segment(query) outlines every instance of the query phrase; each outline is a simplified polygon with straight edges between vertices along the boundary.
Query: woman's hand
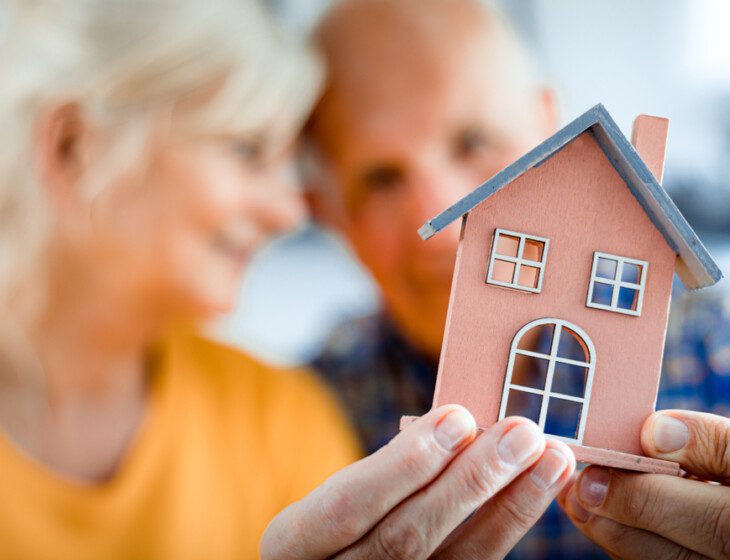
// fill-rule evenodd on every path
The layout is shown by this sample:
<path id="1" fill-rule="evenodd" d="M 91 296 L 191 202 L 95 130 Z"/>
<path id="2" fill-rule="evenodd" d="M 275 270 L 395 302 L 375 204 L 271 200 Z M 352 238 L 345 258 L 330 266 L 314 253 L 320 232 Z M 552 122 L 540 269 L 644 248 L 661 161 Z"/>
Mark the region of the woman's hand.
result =
<path id="1" fill-rule="evenodd" d="M 448 405 L 433 410 L 409 426 L 378 452 L 340 471 L 302 500 L 289 506 L 271 522 L 261 541 L 261 556 L 265 560 L 337 558 L 341 559 L 374 558 L 417 560 L 430 557 L 470 559 L 502 558 L 534 523 L 572 475 L 576 464 L 572 452 L 565 444 L 546 440 L 534 423 L 522 418 L 507 418 L 478 435 L 473 417 L 463 407 Z"/>
<path id="2" fill-rule="evenodd" d="M 623 559 L 670 558 L 693 559 L 697 558 L 730 559 L 730 446 L 730 420 L 719 416 L 679 410 L 656 412 L 645 423 L 642 433 L 642 445 L 648 456 L 679 462 L 693 479 L 625 472 L 593 467 L 585 470 L 574 485 L 560 497 L 561 504 L 580 530 L 614 557 Z"/>

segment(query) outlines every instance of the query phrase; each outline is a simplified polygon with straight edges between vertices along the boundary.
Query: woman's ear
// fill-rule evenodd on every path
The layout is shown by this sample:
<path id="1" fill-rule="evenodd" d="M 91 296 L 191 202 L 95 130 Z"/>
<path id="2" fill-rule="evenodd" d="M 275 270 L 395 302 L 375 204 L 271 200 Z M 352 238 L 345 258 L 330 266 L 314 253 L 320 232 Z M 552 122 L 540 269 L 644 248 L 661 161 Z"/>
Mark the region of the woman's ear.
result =
<path id="1" fill-rule="evenodd" d="M 345 230 L 348 223 L 348 219 L 343 195 L 324 156 L 316 149 L 312 145 L 308 145 L 300 157 L 300 162 L 302 170 L 301 177 L 304 199 L 309 211 L 309 215 L 313 221 L 321 226 L 329 227 L 341 233 Z"/>
<path id="2" fill-rule="evenodd" d="M 75 103 L 66 103 L 53 106 L 41 116 L 37 125 L 35 137 L 35 154 L 40 173 L 49 195 L 58 201 L 67 201 L 74 197 L 78 189 L 78 184 L 85 171 L 89 134 L 79 106 Z"/>

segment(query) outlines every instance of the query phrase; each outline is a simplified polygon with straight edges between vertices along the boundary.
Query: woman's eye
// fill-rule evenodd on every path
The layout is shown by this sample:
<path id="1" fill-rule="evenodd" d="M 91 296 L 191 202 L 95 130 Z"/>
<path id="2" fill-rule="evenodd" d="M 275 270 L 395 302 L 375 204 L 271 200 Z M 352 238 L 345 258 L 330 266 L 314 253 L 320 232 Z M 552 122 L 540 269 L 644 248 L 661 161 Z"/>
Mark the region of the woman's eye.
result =
<path id="1" fill-rule="evenodd" d="M 456 136 L 454 152 L 456 156 L 461 158 L 468 157 L 488 146 L 488 139 L 486 134 L 482 131 L 476 128 L 468 128 L 463 130 Z"/>
<path id="2" fill-rule="evenodd" d="M 242 141 L 235 143 L 234 150 L 238 156 L 248 163 L 254 165 L 259 165 L 263 164 L 265 156 L 265 150 L 263 141 L 258 139 Z"/>

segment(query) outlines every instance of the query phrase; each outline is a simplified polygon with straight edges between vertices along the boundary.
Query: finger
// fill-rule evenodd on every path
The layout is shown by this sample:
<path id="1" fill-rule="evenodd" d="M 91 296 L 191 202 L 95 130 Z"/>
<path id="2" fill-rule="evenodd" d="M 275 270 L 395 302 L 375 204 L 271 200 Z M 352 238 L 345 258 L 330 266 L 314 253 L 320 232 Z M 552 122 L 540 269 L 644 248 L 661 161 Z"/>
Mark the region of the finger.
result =
<path id="1" fill-rule="evenodd" d="M 644 424 L 641 436 L 642 446 L 647 454 L 654 457 L 677 462 L 692 475 L 730 485 L 730 419 L 711 414 L 679 410 L 668 410 L 652 414 Z"/>
<path id="2" fill-rule="evenodd" d="M 575 470 L 570 478 L 559 493 L 556 499 L 559 504 L 561 508 L 565 509 L 565 501 L 570 491 L 573 487 L 581 475 L 581 471 Z"/>
<path id="3" fill-rule="evenodd" d="M 660 536 L 645 530 L 627 526 L 610 519 L 592 514 L 581 506 L 577 496 L 577 490 L 574 486 L 567 494 L 563 507 L 569 517 L 574 523 L 585 535 L 602 548 L 613 558 L 620 558 L 624 560 L 643 560 L 650 558 L 693 560 L 705 559 L 706 557 Z"/>
<path id="4" fill-rule="evenodd" d="M 288 559 L 320 558 L 329 556 L 361 538 L 395 506 L 435 478 L 476 434 L 475 420 L 467 410 L 457 405 L 447 405 L 433 410 L 410 425 L 378 452 L 339 471 L 308 496 L 285 509 L 269 525 L 261 542 L 261 556 L 265 558 Z"/>
<path id="5" fill-rule="evenodd" d="M 460 523 L 541 456 L 545 446 L 544 436 L 535 424 L 523 418 L 507 418 L 496 424 L 478 436 L 476 440 L 458 456 L 434 482 L 398 506 L 367 536 L 337 559 L 383 558 L 411 560 L 428 557 Z"/>
<path id="6" fill-rule="evenodd" d="M 671 476 L 642 474 L 594 467 L 590 467 L 584 471 L 576 485 L 576 494 L 581 506 L 592 514 L 610 519 L 624 525 L 646 530 L 671 540 L 684 547 L 712 557 L 730 558 L 730 488 Z"/>
<path id="7" fill-rule="evenodd" d="M 437 556 L 440 560 L 451 559 L 472 559 L 503 558 L 542 515 L 548 506 L 561 490 L 572 478 L 575 468 L 575 460 L 573 452 L 563 443 L 553 440 L 548 440 L 544 452 L 538 461 L 529 471 L 524 473 L 480 509 L 475 516 L 456 530 L 440 550 Z"/>

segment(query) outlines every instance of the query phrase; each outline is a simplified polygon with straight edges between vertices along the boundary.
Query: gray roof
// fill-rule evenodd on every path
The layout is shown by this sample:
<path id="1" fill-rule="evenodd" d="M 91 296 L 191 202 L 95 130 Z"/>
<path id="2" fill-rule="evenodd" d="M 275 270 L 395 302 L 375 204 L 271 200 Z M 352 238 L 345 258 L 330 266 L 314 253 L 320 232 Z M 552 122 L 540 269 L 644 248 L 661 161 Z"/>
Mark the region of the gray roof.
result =
<path id="1" fill-rule="evenodd" d="M 601 103 L 586 112 L 522 157 L 501 171 L 460 200 L 423 225 L 419 230 L 419 234 L 425 241 L 532 168 L 538 166 L 585 131 L 590 131 L 608 159 L 624 181 L 636 199 L 670 246 L 678 255 L 676 271 L 685 286 L 691 290 L 713 285 L 723 277 L 722 272 L 688 223 Z"/>

